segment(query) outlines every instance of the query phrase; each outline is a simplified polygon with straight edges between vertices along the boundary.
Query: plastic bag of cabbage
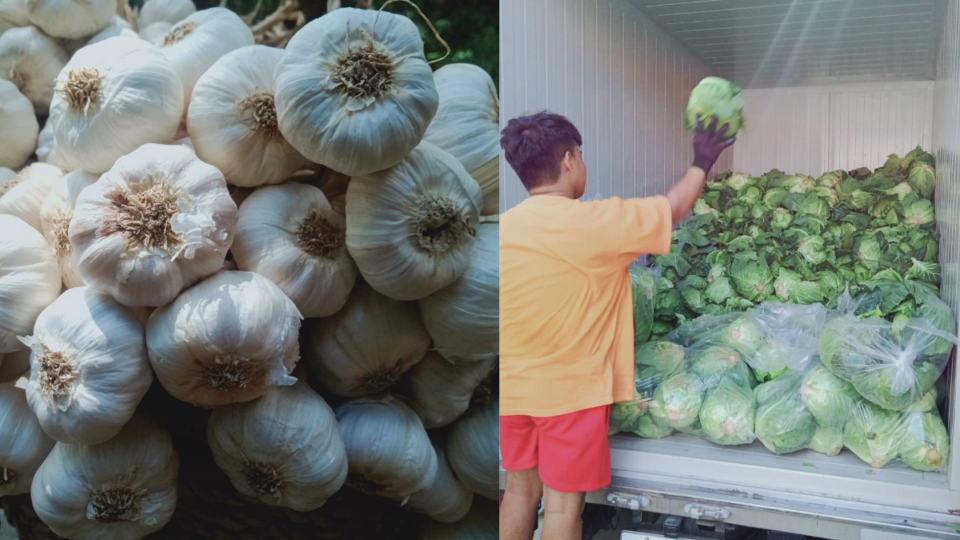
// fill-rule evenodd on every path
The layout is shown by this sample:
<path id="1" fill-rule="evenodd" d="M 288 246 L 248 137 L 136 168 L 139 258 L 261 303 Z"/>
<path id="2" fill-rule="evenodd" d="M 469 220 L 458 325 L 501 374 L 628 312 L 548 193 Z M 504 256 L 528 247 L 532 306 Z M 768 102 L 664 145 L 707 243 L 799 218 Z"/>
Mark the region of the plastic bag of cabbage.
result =
<path id="1" fill-rule="evenodd" d="M 649 338 L 652 330 L 654 318 L 654 303 L 657 285 L 655 277 L 650 269 L 638 266 L 629 266 L 629 273 L 631 281 L 634 327 L 635 344 L 645 343 Z"/>

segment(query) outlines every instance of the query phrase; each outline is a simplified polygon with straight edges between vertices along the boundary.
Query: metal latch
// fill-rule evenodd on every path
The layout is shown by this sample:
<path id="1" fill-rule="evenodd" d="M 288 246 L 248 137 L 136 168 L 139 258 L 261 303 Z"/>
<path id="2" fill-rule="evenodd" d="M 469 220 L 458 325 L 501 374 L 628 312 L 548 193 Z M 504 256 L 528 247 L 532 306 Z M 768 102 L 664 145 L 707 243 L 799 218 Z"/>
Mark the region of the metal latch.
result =
<path id="1" fill-rule="evenodd" d="M 684 506 L 684 511 L 698 521 L 722 521 L 727 519 L 731 516 L 729 510 L 717 507 L 712 507 L 699 504 L 695 504 L 691 503 Z"/>
<path id="2" fill-rule="evenodd" d="M 612 492 L 607 494 L 607 500 L 611 505 L 632 510 L 639 510 L 650 505 L 651 503 L 649 499 L 645 496 L 622 493 Z"/>

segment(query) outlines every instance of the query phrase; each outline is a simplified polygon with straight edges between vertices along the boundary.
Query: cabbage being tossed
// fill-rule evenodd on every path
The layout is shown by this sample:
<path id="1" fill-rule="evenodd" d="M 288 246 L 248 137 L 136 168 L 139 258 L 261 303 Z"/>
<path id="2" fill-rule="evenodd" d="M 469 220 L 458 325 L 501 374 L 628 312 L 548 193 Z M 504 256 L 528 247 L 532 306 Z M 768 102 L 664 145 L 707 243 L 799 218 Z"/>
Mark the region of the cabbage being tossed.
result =
<path id="1" fill-rule="evenodd" d="M 715 118 L 717 122 L 718 132 L 724 125 L 728 126 L 726 136 L 731 137 L 737 134 L 744 125 L 744 119 L 742 111 L 743 103 L 740 87 L 730 81 L 716 77 L 706 77 L 693 89 L 684 118 L 684 124 L 687 130 L 694 131 L 697 126 L 698 116 L 703 125 L 709 125 Z"/>

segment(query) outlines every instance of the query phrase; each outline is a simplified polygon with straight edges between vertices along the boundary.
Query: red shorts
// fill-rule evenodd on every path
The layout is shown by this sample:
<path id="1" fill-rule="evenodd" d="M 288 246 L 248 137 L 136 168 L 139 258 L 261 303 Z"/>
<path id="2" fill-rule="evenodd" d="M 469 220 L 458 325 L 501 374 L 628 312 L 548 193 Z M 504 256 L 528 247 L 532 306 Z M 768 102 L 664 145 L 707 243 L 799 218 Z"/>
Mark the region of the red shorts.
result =
<path id="1" fill-rule="evenodd" d="M 538 472 L 543 484 L 559 492 L 588 492 L 607 487 L 611 481 L 611 459 L 608 438 L 610 405 L 606 405 L 553 417 L 534 417 L 521 415 L 500 417 L 500 446 L 503 465 L 507 471 L 520 471 L 538 467 Z"/>

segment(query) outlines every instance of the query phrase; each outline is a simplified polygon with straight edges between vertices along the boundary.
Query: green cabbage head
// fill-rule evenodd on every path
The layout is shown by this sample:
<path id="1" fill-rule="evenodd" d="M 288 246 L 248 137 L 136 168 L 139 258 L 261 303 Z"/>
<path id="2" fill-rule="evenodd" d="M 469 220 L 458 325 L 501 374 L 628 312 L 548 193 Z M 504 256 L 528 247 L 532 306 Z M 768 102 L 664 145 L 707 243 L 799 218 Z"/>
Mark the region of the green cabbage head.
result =
<path id="1" fill-rule="evenodd" d="M 801 401 L 807 409 L 814 417 L 819 426 L 833 428 L 839 431 L 843 426 L 850 413 L 851 407 L 860 397 L 852 385 L 829 372 L 824 366 L 818 365 L 804 375 L 800 388 Z"/>
<path id="2" fill-rule="evenodd" d="M 834 456 L 840 453 L 843 447 L 843 436 L 841 430 L 835 428 L 818 426 L 813 437 L 809 443 L 808 448 L 814 451 L 830 456 Z"/>
<path id="3" fill-rule="evenodd" d="M 690 359 L 690 371 L 701 378 L 701 384 L 705 387 L 714 387 L 729 371 L 741 366 L 741 357 L 736 351 L 728 347 L 716 346 L 709 346 L 693 354 Z"/>
<path id="4" fill-rule="evenodd" d="M 717 444 L 728 445 L 748 444 L 755 439 L 754 428 L 755 412 L 753 391 L 748 387 L 728 380 L 707 393 L 700 415 L 700 422 L 704 436 L 709 440 Z"/>
<path id="5" fill-rule="evenodd" d="M 798 389 L 799 377 L 788 374 L 771 381 L 760 385 L 754 390 L 757 408 L 755 426 L 757 438 L 771 451 L 778 454 L 786 454 L 806 448 L 813 437 L 817 427 L 813 417 L 803 405 L 800 399 Z"/>
<path id="6" fill-rule="evenodd" d="M 650 413 L 660 425 L 677 429 L 690 428 L 697 422 L 702 403 L 703 392 L 700 379 L 692 373 L 679 373 L 666 379 L 657 387 L 653 400 L 650 404 Z"/>
<path id="7" fill-rule="evenodd" d="M 936 181 L 935 171 L 929 164 L 923 163 L 915 163 L 911 169 L 909 175 L 909 184 L 917 194 L 927 199 L 931 198 L 935 187 Z"/>
<path id="8" fill-rule="evenodd" d="M 643 438 L 652 439 L 657 439 L 665 437 L 675 432 L 671 427 L 661 424 L 650 415 L 644 415 L 639 418 L 633 431 L 637 435 Z"/>
<path id="9" fill-rule="evenodd" d="M 928 412 L 906 413 L 904 420 L 904 435 L 899 447 L 900 457 L 906 466 L 921 471 L 936 471 L 944 468 L 949 453 L 949 437 L 946 429 L 941 419 L 937 414 Z"/>
<path id="10" fill-rule="evenodd" d="M 742 111 L 743 103 L 740 87 L 730 81 L 716 77 L 706 77 L 694 89 L 691 94 L 684 118 L 684 123 L 687 130 L 692 131 L 696 130 L 698 115 L 702 124 L 709 125 L 716 117 L 718 131 L 724 124 L 728 126 L 726 136 L 731 137 L 737 134 L 744 125 L 744 119 Z"/>
<path id="11" fill-rule="evenodd" d="M 899 414 L 883 409 L 865 401 L 861 401 L 852 408 L 852 413 L 844 428 L 844 444 L 860 458 L 874 468 L 881 468 L 897 457 L 899 450 L 899 445 L 904 434 L 903 426 Z"/>

